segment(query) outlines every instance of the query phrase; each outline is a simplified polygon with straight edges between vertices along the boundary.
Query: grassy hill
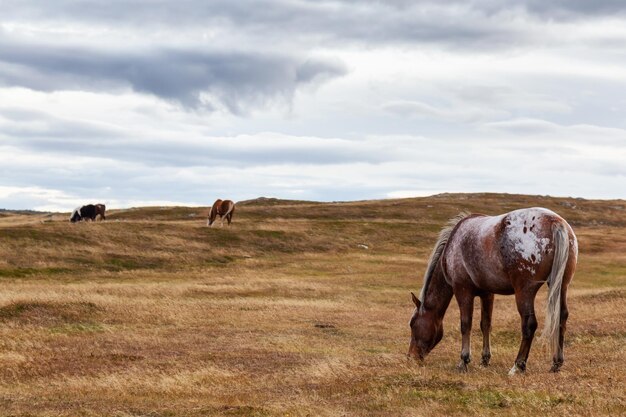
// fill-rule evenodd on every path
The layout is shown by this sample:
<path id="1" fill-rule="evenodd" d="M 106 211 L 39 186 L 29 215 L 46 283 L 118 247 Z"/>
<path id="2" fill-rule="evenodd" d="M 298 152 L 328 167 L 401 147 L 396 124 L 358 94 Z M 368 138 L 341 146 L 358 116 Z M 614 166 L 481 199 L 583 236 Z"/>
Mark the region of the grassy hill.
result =
<path id="1" fill-rule="evenodd" d="M 320 203 L 262 198 L 238 203 L 232 227 L 206 227 L 207 207 L 149 207 L 109 211 L 106 222 L 69 224 L 69 213 L 48 214 L 1 212 L 0 229 L 0 416 L 54 415 L 181 416 L 226 415 L 489 415 L 504 412 L 514 415 L 616 415 L 625 412 L 623 359 L 626 336 L 626 202 L 498 194 L 444 194 L 425 198 L 336 203 Z M 527 376 L 507 377 L 519 345 L 519 318 L 512 297 L 496 297 L 491 368 L 479 369 L 475 355 L 469 374 L 461 375 L 454 370 L 460 351 L 458 309 L 453 301 L 445 320 L 446 336 L 422 366 L 406 360 L 411 308 L 409 290 L 418 291 L 427 258 L 438 232 L 447 219 L 463 210 L 493 215 L 529 205 L 547 207 L 564 216 L 576 230 L 580 245 L 580 261 L 570 292 L 570 313 L 564 370 L 558 375 L 549 374 L 550 358 L 538 343 L 531 352 Z M 481 350 L 477 311 L 472 342 L 475 354 Z M 542 323 L 545 292 L 538 295 L 537 308 Z"/>

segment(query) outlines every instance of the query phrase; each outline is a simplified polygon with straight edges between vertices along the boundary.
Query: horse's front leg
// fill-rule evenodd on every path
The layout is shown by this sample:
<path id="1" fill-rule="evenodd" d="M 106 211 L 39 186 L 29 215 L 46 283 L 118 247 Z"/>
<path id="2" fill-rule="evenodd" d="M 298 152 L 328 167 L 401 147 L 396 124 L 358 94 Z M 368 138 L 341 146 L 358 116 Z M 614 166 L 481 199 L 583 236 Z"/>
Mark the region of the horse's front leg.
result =
<path id="1" fill-rule="evenodd" d="M 472 322 L 474 305 L 474 295 L 466 290 L 455 291 L 455 297 L 456 297 L 460 312 L 460 323 L 462 338 L 461 360 L 457 367 L 460 372 L 467 372 L 469 364 L 471 360 L 471 347 L 470 343 Z"/>
<path id="2" fill-rule="evenodd" d="M 481 322 L 480 324 L 483 337 L 483 346 L 481 362 L 481 366 L 488 367 L 491 358 L 490 347 L 490 336 L 492 317 L 494 298 L 494 294 L 490 293 L 485 295 L 481 296 Z"/>
<path id="3" fill-rule="evenodd" d="M 521 319 L 521 323 L 522 339 L 519 351 L 514 365 L 510 370 L 509 375 L 513 375 L 517 373 L 525 373 L 528 356 L 537 326 L 537 322 L 534 307 L 534 301 L 537 290 L 532 291 L 524 291 L 516 292 L 516 300 L 517 306 Z"/>

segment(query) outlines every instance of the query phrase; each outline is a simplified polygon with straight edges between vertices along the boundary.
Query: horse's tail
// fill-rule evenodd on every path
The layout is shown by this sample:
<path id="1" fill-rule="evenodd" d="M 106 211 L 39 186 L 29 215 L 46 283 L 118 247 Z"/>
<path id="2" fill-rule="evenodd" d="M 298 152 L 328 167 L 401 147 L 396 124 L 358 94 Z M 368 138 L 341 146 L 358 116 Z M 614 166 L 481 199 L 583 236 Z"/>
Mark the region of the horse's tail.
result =
<path id="1" fill-rule="evenodd" d="M 561 310 L 561 302 L 562 284 L 569 253 L 569 238 L 567 229 L 563 223 L 558 223 L 553 226 L 554 257 L 550 274 L 547 281 L 549 286 L 546 314 L 544 329 L 542 333 L 542 338 L 548 342 L 550 346 L 552 354 L 556 354 L 559 346 L 559 334 Z"/>
<path id="2" fill-rule="evenodd" d="M 234 213 L 235 205 L 235 203 L 231 201 L 230 200 L 230 205 L 228 210 L 227 211 L 224 215 L 224 217 L 227 217 L 229 214 Z"/>

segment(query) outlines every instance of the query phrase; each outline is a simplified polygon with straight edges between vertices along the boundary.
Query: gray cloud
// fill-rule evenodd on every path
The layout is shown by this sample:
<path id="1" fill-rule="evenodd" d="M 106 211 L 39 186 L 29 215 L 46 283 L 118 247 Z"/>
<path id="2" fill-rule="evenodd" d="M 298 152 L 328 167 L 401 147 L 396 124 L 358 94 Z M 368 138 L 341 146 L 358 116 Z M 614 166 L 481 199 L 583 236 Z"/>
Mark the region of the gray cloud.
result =
<path id="1" fill-rule="evenodd" d="M 423 102 L 411 101 L 395 101 L 386 103 L 382 106 L 383 110 L 401 117 L 408 117 L 431 118 L 449 122 L 468 123 L 474 123 L 487 120 L 500 118 L 509 116 L 509 113 L 503 110 L 499 110 L 494 108 L 484 107 L 458 106 L 436 107 Z"/>
<path id="2" fill-rule="evenodd" d="M 585 124 L 567 125 L 562 125 L 544 120 L 538 119 L 522 118 L 524 119 L 511 119 L 503 121 L 486 123 L 480 127 L 485 131 L 503 132 L 525 138 L 526 140 L 539 139 L 544 142 L 556 143 L 558 142 L 567 143 L 571 146 L 579 146 L 592 143 L 594 147 L 605 146 L 626 149 L 626 130 L 618 128 L 611 128 Z M 588 138 L 593 138 L 592 142 Z"/>
<path id="3" fill-rule="evenodd" d="M 306 138 L 309 143 L 300 153 L 306 153 L 315 145 L 319 152 L 307 163 L 297 159 L 259 164 L 229 164 L 194 166 L 179 166 L 145 163 L 128 159 L 75 156 L 68 159 L 68 152 L 47 153 L 45 161 L 35 160 L 39 169 L 33 169 L 33 161 L 28 161 L 29 149 L 0 147 L 1 173 L 3 178 L 13 178 L 13 193 L 6 193 L 0 183 L 0 198 L 4 207 L 25 207 L 18 205 L 28 202 L 28 207 L 44 207 L 51 205 L 68 210 L 82 201 L 99 200 L 116 207 L 164 202 L 206 203 L 217 195 L 228 195 L 237 200 L 263 195 L 322 200 L 341 200 L 379 198 L 412 190 L 415 194 L 446 191 L 502 191 L 513 192 L 532 192 L 537 194 L 603 196 L 613 196 L 626 174 L 618 154 L 608 159 L 598 153 L 599 148 L 591 146 L 592 153 L 571 151 L 569 143 L 533 143 L 530 147 L 523 139 L 515 142 L 498 137 L 485 140 L 445 140 L 414 137 L 377 137 L 357 142 L 327 140 L 319 138 Z M 362 152 L 360 159 L 366 154 L 378 155 L 384 147 L 398 150 L 393 156 L 387 155 L 384 162 L 372 163 L 356 160 L 344 160 L 325 165 L 318 158 L 323 153 L 332 154 L 347 148 Z M 282 145 L 261 136 L 237 145 L 241 150 L 254 141 L 270 143 L 268 154 Z M 604 187 L 598 188 L 596 181 L 601 181 Z M 33 190 L 31 184 L 37 184 L 38 189 Z M 299 138 L 284 138 L 297 142 Z"/>
<path id="4" fill-rule="evenodd" d="M 407 43 L 424 42 L 477 47 L 511 47 L 531 41 L 542 43 L 546 35 L 532 33 L 532 29 L 520 24 L 519 19 L 528 19 L 568 21 L 585 18 L 613 16 L 626 13 L 626 6 L 620 0 L 564 0 L 548 1 L 536 0 L 514 1 L 474 0 L 470 2 L 459 0 L 443 2 L 432 0 L 411 1 L 405 0 L 378 1 L 372 0 L 295 1 L 277 0 L 216 0 L 208 2 L 200 0 L 133 2 L 118 0 L 103 2 L 94 0 L 78 2 L 66 0 L 53 2 L 41 1 L 4 0 L 3 17 L 9 20 L 39 20 L 53 22 L 74 21 L 117 26 L 141 27 L 147 30 L 176 27 L 182 30 L 190 28 L 221 29 L 267 40 L 280 41 L 295 39 L 310 47 L 319 43 L 332 46 L 337 41 L 376 43 Z"/>
<path id="5" fill-rule="evenodd" d="M 213 28 L 245 36 L 246 41 L 257 44 L 256 39 L 262 38 L 273 43 L 283 44 L 295 40 L 309 48 L 321 45 L 333 46 L 338 42 L 347 42 L 385 44 L 426 42 L 456 46 L 491 47 L 502 47 L 526 42 L 531 35 L 518 25 L 512 23 L 510 14 L 494 17 L 500 10 L 478 4 L 469 4 L 462 2 L 447 5 L 440 2 L 428 1 L 414 3 L 400 2 L 391 3 L 374 1 L 359 2 L 345 1 L 294 2 L 282 1 L 210 1 L 188 0 L 180 2 L 142 2 L 130 4 L 121 1 L 77 3 L 69 1 L 65 4 L 38 2 L 28 4 L 21 3 L 3 8 L 9 11 L 4 19 L 33 19 L 51 22 L 90 22 L 97 25 L 114 25 L 142 28 L 146 31 L 154 32 L 162 28 L 180 27 L 184 30 L 195 29 L 209 30 Z"/>
<path id="6" fill-rule="evenodd" d="M 41 111 L 12 107 L 0 107 L 0 137 L 6 137 L 5 142 L 8 143 L 12 140 L 23 145 L 32 139 L 53 138 L 61 138 L 68 143 L 76 141 L 81 142 L 88 138 L 92 140 L 109 139 L 117 137 L 123 137 L 123 131 L 103 124 L 59 118 Z"/>
<path id="7" fill-rule="evenodd" d="M 43 91 L 69 90 L 106 91 L 130 88 L 138 92 L 151 94 L 167 100 L 173 100 L 190 107 L 222 107 L 238 115 L 273 100 L 289 101 L 297 88 L 301 85 L 340 76 L 347 72 L 341 61 L 317 58 L 304 59 L 288 55 L 247 52 L 204 51 L 187 49 L 151 48 L 144 50 L 117 50 L 93 49 L 82 46 L 62 46 L 40 42 L 16 42 L 0 36 L 0 84 L 7 86 L 20 86 Z"/>
<path id="8" fill-rule="evenodd" d="M 557 18 L 566 19 L 588 17 L 591 15 L 600 16 L 598 15 L 612 16 L 619 14 L 624 14 L 626 11 L 626 5 L 623 1 L 617 0 L 595 0 L 591 1 L 585 0 L 555 0 L 551 1 L 533 0 L 526 0 L 520 3 L 530 12 L 539 15 L 545 18 Z"/>
<path id="9" fill-rule="evenodd" d="M 393 149 L 386 149 L 383 144 L 364 143 L 342 139 L 311 137 L 298 137 L 275 134 L 243 135 L 227 138 L 193 134 L 183 138 L 171 133 L 164 137 L 162 132 L 146 130 L 142 132 L 99 124 L 64 119 L 43 112 L 0 106 L 0 138 L 4 144 L 36 152 L 61 155 L 72 155 L 95 158 L 110 158 L 131 162 L 140 161 L 144 165 L 177 167 L 192 166 L 261 166 L 300 163 L 321 165 L 362 162 L 375 164 L 397 158 Z"/>

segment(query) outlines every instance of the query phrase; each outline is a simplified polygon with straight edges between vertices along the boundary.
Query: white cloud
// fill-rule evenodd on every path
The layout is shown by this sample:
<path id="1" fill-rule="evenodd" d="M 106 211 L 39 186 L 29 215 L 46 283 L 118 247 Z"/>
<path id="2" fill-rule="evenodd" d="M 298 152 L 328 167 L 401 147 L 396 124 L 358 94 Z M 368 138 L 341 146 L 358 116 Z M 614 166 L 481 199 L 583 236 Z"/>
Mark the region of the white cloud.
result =
<path id="1" fill-rule="evenodd" d="M 0 27 L 0 153 L 0 207 L 68 209 L 85 202 L 103 201 L 110 207 L 149 204 L 209 204 L 217 195 L 241 199 L 262 195 L 323 200 L 343 200 L 421 195 L 449 191 L 491 191 L 624 198 L 626 147 L 626 81 L 623 45 L 626 40 L 626 18 L 612 2 L 490 2 L 324 1 L 318 2 L 264 1 L 261 6 L 229 1 L 140 4 L 118 0 L 79 7 L 73 2 L 52 3 L 28 1 L 7 2 Z"/>

